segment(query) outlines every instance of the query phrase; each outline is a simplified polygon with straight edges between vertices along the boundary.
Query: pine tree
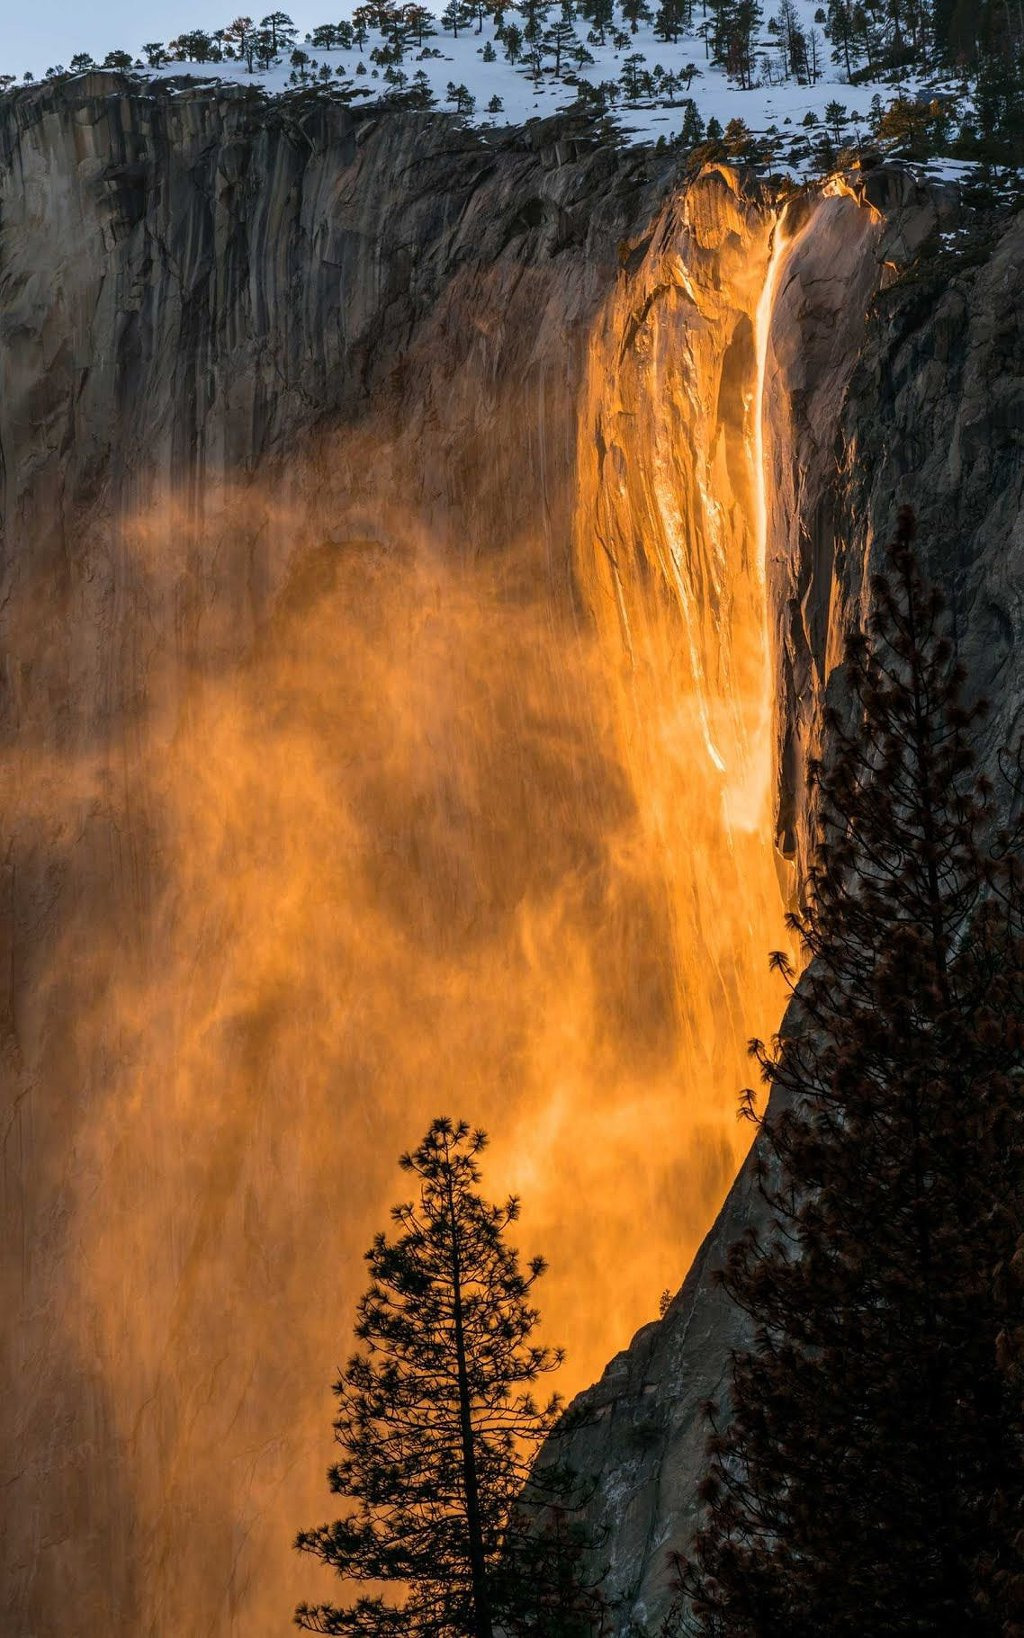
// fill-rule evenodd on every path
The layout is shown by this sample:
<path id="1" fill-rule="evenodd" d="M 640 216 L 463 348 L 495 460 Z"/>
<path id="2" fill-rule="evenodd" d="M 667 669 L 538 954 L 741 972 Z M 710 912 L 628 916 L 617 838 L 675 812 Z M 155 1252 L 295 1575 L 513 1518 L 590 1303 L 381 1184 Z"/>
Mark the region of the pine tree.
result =
<path id="1" fill-rule="evenodd" d="M 437 33 L 435 18 L 429 7 L 416 3 L 411 3 L 404 6 L 401 15 L 401 28 L 408 42 L 415 44 L 418 49 L 422 49 L 424 41 Z"/>
<path id="2" fill-rule="evenodd" d="M 728 74 L 745 89 L 752 87 L 756 35 L 762 21 L 762 10 L 759 0 L 709 0 L 713 18 L 712 59 L 724 66 Z"/>
<path id="3" fill-rule="evenodd" d="M 585 13 L 593 25 L 588 35 L 591 43 L 604 45 L 606 34 L 614 25 L 614 0 L 589 0 Z"/>
<path id="4" fill-rule="evenodd" d="M 654 31 L 657 37 L 666 42 L 673 43 L 677 40 L 685 25 L 685 8 L 680 0 L 660 0 L 655 15 Z"/>
<path id="5" fill-rule="evenodd" d="M 1024 1432 L 1021 1411 L 1021 1290 L 1024 1283 L 1024 905 L 1020 834 L 983 846 L 992 824 L 990 790 L 972 771 L 971 743 L 982 709 L 962 704 L 963 675 L 945 632 L 941 598 L 922 583 L 912 551 L 913 519 L 903 513 L 885 577 L 875 577 L 869 635 L 852 638 L 846 662 L 858 719 L 851 731 L 831 712 L 832 761 L 815 772 L 818 835 L 808 883 L 809 908 L 792 919 L 810 959 L 780 1037 L 770 1049 L 753 1043 L 772 1097 L 759 1127 L 758 1178 L 776 1227 L 750 1233 L 729 1252 L 721 1282 L 753 1322 L 754 1343 L 733 1359 L 730 1401 L 712 1429 L 703 1526 L 688 1558 L 679 1561 L 679 1630 L 725 1638 L 1019 1637 L 1024 1628 Z"/>
<path id="6" fill-rule="evenodd" d="M 687 150 L 693 149 L 703 141 L 705 136 L 704 124 L 695 101 L 691 98 L 685 100 L 683 104 L 683 118 L 680 133 L 680 143 Z"/>
<path id="7" fill-rule="evenodd" d="M 282 11 L 277 10 L 264 17 L 261 21 L 261 28 L 270 31 L 272 52 L 275 55 L 292 45 L 298 32 L 290 16 Z"/>
<path id="8" fill-rule="evenodd" d="M 781 0 L 776 22 L 779 34 L 785 75 L 801 79 L 807 75 L 807 47 L 806 36 L 801 25 L 800 15 L 793 0 Z"/>
<path id="9" fill-rule="evenodd" d="M 635 102 L 643 96 L 651 94 L 652 84 L 651 77 L 645 66 L 646 60 L 642 53 L 634 52 L 627 56 L 623 61 L 620 77 L 623 94 L 628 101 Z"/>
<path id="10" fill-rule="evenodd" d="M 458 38 L 460 28 L 468 28 L 471 24 L 471 12 L 464 0 L 449 0 L 440 16 L 442 28 L 451 32 L 454 38 Z"/>
<path id="11" fill-rule="evenodd" d="M 561 1413 L 557 1396 L 538 1408 L 530 1386 L 561 1363 L 562 1353 L 530 1341 L 539 1317 L 531 1294 L 546 1265 L 534 1257 L 525 1274 L 504 1236 L 520 1215 L 516 1197 L 496 1207 L 477 1193 L 485 1134 L 438 1118 L 418 1148 L 402 1157 L 400 1166 L 418 1180 L 418 1200 L 393 1208 L 396 1239 L 378 1233 L 367 1256 L 372 1281 L 358 1308 L 356 1335 L 361 1345 L 334 1387 L 340 1403 L 334 1433 L 343 1455 L 328 1473 L 332 1491 L 351 1504 L 342 1520 L 299 1534 L 296 1546 L 318 1557 L 352 1583 L 385 1584 L 396 1589 L 394 1603 L 375 1590 L 346 1608 L 302 1605 L 295 1616 L 299 1627 L 323 1634 L 392 1634 L 409 1638 L 492 1638 L 494 1631 L 537 1638 L 586 1638 L 600 1604 L 584 1583 L 580 1557 L 586 1544 L 569 1511 L 549 1505 L 549 1494 L 571 1497 L 572 1484 L 547 1447 L 544 1477 L 532 1460 Z"/>
<path id="12" fill-rule="evenodd" d="M 464 83 L 447 82 L 446 99 L 456 105 L 456 113 L 463 117 L 470 117 L 475 110 L 476 98 Z"/>
<path id="13" fill-rule="evenodd" d="M 238 58 L 245 61 L 249 72 L 253 70 L 254 46 L 253 40 L 254 26 L 253 19 L 246 15 L 240 15 L 222 30 L 222 37 L 229 48 L 233 49 Z M 146 47 L 147 52 L 152 48 Z"/>
<path id="14" fill-rule="evenodd" d="M 554 56 L 553 73 L 559 77 L 561 73 L 563 60 L 576 43 L 575 31 L 571 23 L 562 18 L 547 29 L 543 37 L 543 45 L 546 52 Z"/>
<path id="15" fill-rule="evenodd" d="M 653 21 L 653 12 L 645 0 L 620 0 L 623 17 L 628 22 L 631 33 L 635 35 L 638 31 L 640 23 L 649 23 Z"/>
<path id="16" fill-rule="evenodd" d="M 847 119 L 847 108 L 836 100 L 831 100 L 826 104 L 823 115 L 826 124 L 832 128 L 837 146 L 842 143 L 842 129 Z"/>
<path id="17" fill-rule="evenodd" d="M 514 22 L 505 26 L 503 33 L 503 41 L 507 60 L 514 65 L 519 59 L 522 52 L 523 40 L 523 32 Z"/>
<path id="18" fill-rule="evenodd" d="M 1023 58 L 1008 47 L 1002 51 L 985 55 L 980 62 L 975 91 L 975 103 L 978 132 L 977 150 L 979 157 L 1000 164 L 1019 165 L 1024 159 L 1024 83 L 1022 79 Z"/>

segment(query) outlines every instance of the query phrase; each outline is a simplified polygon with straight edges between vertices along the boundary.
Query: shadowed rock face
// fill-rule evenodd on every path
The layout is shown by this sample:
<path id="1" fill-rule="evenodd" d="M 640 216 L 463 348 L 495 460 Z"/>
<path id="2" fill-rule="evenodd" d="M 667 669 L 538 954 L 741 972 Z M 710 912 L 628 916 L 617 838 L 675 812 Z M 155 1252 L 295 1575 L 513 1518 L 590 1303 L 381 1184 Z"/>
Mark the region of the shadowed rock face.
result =
<path id="1" fill-rule="evenodd" d="M 750 451 L 756 309 L 771 227 L 764 201 L 716 172 L 685 189 L 665 166 L 556 143 L 484 142 L 437 116 L 358 117 L 321 107 L 296 116 L 223 91 L 141 92 L 109 75 L 23 94 L 0 105 L 0 733 L 3 737 L 0 1006 L 4 1100 L 4 1313 L 4 1631 L 27 1634 L 118 1635 L 280 1632 L 293 1598 L 318 1591 L 290 1562 L 288 1536 L 323 1513 L 325 1398 L 347 1286 L 332 1269 L 340 1171 L 353 1147 L 390 1152 L 391 1129 L 371 1099 L 349 1126 L 312 1073 L 295 1080 L 291 1031 L 300 1026 L 330 1062 L 331 997 L 254 946 L 232 967 L 231 899 L 216 895 L 173 975 L 215 977 L 219 1008 L 155 1014 L 143 1001 L 166 965 L 184 901 L 223 879 L 242 894 L 251 829 L 218 819 L 222 782 L 245 809 L 280 800 L 254 872 L 287 882 L 289 827 L 322 816 L 326 839 L 299 918 L 275 929 L 344 981 L 372 951 L 348 952 L 324 906 L 344 875 L 349 833 L 328 836 L 338 793 L 319 772 L 355 718 L 389 774 L 395 747 L 347 676 L 439 604 L 448 582 L 436 577 L 391 611 L 388 591 L 411 532 L 453 564 L 527 553 L 553 617 L 621 636 L 620 614 L 657 636 L 643 662 L 670 653 L 680 585 L 707 591 L 696 620 L 707 704 L 733 698 L 748 656 L 729 636 L 753 616 Z M 869 181 L 873 197 L 814 200 L 779 283 L 767 377 L 768 543 L 779 837 L 797 859 L 805 836 L 801 774 L 874 542 L 904 499 L 918 506 L 930 562 L 952 593 L 968 652 L 1005 732 L 1019 712 L 1021 228 L 1010 226 L 952 279 L 879 289 L 950 207 L 891 171 Z M 719 1392 L 736 1325 L 709 1281 L 724 1244 L 759 1212 L 744 1170 L 666 1319 L 643 1330 L 583 1400 L 592 1415 L 572 1454 L 594 1479 L 622 1632 L 656 1628 L 667 1605 L 663 1554 L 691 1528 L 702 1400 Z M 557 734 L 544 722 L 543 753 L 519 763 L 493 881 L 450 859 L 441 938 L 478 953 L 481 923 L 539 891 L 531 828 L 544 824 L 575 864 L 594 839 L 559 816 L 565 787 L 541 778 Z M 375 891 L 426 944 L 438 931 L 395 869 L 413 815 L 457 812 L 462 768 L 423 781 L 424 744 L 407 745 L 395 728 L 415 794 L 383 839 Z M 502 675 L 529 668 L 534 628 L 515 641 L 516 586 L 471 657 L 442 643 L 416 677 L 456 693 L 482 646 L 504 733 Z M 573 755 L 573 781 L 604 825 L 629 805 L 600 757 Z M 194 783 L 221 828 L 173 835 L 165 823 L 171 778 Z M 647 958 L 658 918 L 635 915 L 637 990 L 672 989 Z M 349 1167 L 342 1208 L 361 1224 L 379 1195 Z M 439 1001 L 431 989 L 402 996 L 421 1034 L 436 1027 Z M 355 1030 L 365 1084 L 373 1086 L 374 1019 Z M 720 1200 L 733 1151 L 721 1142 L 708 1185 Z M 379 834 L 379 794 L 370 775 L 359 795 Z M 183 1209 L 163 1217 L 145 1208 L 171 1186 Z M 161 1085 L 160 1123 L 138 1098 L 139 1085 Z M 107 993 L 113 968 L 128 974 L 115 1014 Z M 346 564 L 357 546 L 371 567 L 349 584 Z M 523 1064 L 509 1051 L 509 1109 Z M 753 729 L 740 712 L 730 728 L 741 745 Z M 302 729 L 277 757 L 280 724 Z M 325 719 L 318 697 L 345 683 Z M 508 975 L 480 967 L 498 996 Z M 210 1100 L 196 1121 L 194 1083 Z"/>
<path id="2" fill-rule="evenodd" d="M 490 534 L 512 537 L 536 513 L 558 507 L 571 428 L 571 387 L 580 335 L 614 271 L 617 241 L 647 217 L 658 192 L 638 164 L 595 152 L 575 162 L 563 147 L 489 146 L 437 115 L 363 120 L 323 106 L 296 118 L 243 95 L 194 90 L 148 96 L 116 88 L 116 76 L 87 76 L 66 93 L 39 92 L 6 100 L 0 119 L 0 185 L 3 191 L 5 537 L 60 544 L 61 519 L 140 504 L 139 486 L 189 479 L 196 487 L 245 474 L 289 450 L 318 423 L 373 423 L 396 500 L 449 523 L 471 493 Z M 391 462 L 396 439 L 412 447 L 437 423 L 442 465 Z M 507 416 L 513 439 L 492 440 L 490 420 L 519 395 L 521 416 Z M 520 460 L 532 454 L 533 485 L 522 484 Z M 538 459 L 541 428 L 549 460 Z"/>

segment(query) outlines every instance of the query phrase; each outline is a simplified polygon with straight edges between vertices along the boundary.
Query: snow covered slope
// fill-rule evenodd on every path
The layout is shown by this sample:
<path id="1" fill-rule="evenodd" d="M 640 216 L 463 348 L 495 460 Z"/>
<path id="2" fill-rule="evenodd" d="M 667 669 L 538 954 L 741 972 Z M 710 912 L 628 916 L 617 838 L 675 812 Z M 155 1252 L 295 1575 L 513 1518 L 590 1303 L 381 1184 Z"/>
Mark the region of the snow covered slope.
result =
<path id="1" fill-rule="evenodd" d="M 753 134 L 773 137 L 772 166 L 799 174 L 814 167 L 812 156 L 799 151 L 824 126 L 838 145 L 858 141 L 869 133 L 872 98 L 888 104 L 897 93 L 914 96 L 921 88 L 917 79 L 851 85 L 820 22 L 823 12 L 815 0 L 792 0 L 801 28 L 810 45 L 811 71 L 800 78 L 787 77 L 782 36 L 771 26 L 772 6 L 766 6 L 753 57 L 753 88 L 742 89 L 709 59 L 708 46 L 698 31 L 703 18 L 701 6 L 694 7 L 693 26 L 671 43 L 655 33 L 654 8 L 631 26 L 616 2 L 613 21 L 597 39 L 592 23 L 569 3 L 542 7 L 544 30 L 563 20 L 570 32 L 558 58 L 549 46 L 540 65 L 511 60 L 498 28 L 503 14 L 484 11 L 454 34 L 441 20 L 442 0 L 433 0 L 437 32 L 419 47 L 408 45 L 397 63 L 375 61 L 374 52 L 387 56 L 387 37 L 371 26 L 361 48 L 319 50 L 307 36 L 294 42 L 305 62 L 295 62 L 290 43 L 273 66 L 252 72 L 239 60 L 201 63 L 181 60 L 145 73 L 150 77 L 188 76 L 247 83 L 274 95 L 328 82 L 357 104 L 411 91 L 430 92 L 436 105 L 460 112 L 479 124 L 501 127 L 551 115 L 578 101 L 580 83 L 604 87 L 608 111 L 626 140 L 648 142 L 679 136 L 687 101 L 691 98 L 704 128 L 714 119 L 723 129 L 739 118 Z M 523 26 L 523 11 L 507 10 L 503 21 Z M 846 118 L 826 120 L 826 109 L 838 103 Z M 340 15 L 350 21 L 353 9 L 350 2 Z"/>

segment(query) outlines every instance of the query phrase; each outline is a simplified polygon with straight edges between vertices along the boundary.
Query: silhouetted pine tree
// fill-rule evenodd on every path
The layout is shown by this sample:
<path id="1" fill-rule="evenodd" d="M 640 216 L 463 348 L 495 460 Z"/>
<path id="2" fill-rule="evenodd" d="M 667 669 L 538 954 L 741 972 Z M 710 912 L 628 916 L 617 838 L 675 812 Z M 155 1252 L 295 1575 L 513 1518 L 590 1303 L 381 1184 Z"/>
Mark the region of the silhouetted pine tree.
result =
<path id="1" fill-rule="evenodd" d="M 343 1455 L 329 1473 L 331 1489 L 352 1504 L 344 1519 L 298 1535 L 297 1548 L 313 1553 L 351 1582 L 378 1584 L 346 1608 L 301 1605 L 296 1624 L 323 1634 L 400 1634 L 404 1638 L 491 1638 L 494 1631 L 540 1638 L 585 1638 L 597 1624 L 600 1600 L 584 1583 L 580 1560 L 585 1541 L 569 1510 L 552 1506 L 530 1464 L 561 1412 L 557 1395 L 539 1409 L 529 1386 L 561 1363 L 563 1353 L 530 1342 L 538 1317 L 530 1293 L 546 1265 L 535 1257 L 524 1274 L 504 1234 L 520 1215 L 517 1198 L 492 1206 L 476 1192 L 485 1133 L 438 1118 L 418 1148 L 401 1158 L 401 1166 L 419 1180 L 419 1200 L 393 1208 L 398 1238 L 378 1234 L 367 1256 L 373 1278 L 358 1308 L 356 1335 L 361 1345 L 334 1387 L 341 1403 L 334 1430 Z M 546 1480 L 562 1497 L 572 1487 L 548 1449 Z M 394 1602 L 386 1600 L 379 1584 L 394 1587 Z"/>
<path id="2" fill-rule="evenodd" d="M 1019 836 L 1003 836 L 990 848 L 989 790 L 973 772 L 970 740 L 982 710 L 961 704 L 963 676 L 945 632 L 941 597 L 923 584 L 912 551 L 913 517 L 904 511 L 885 577 L 875 577 L 869 636 L 850 641 L 847 673 L 859 713 L 852 733 L 830 713 L 830 766 L 815 771 L 818 827 L 806 912 L 791 918 L 810 959 L 777 1042 L 752 1045 L 772 1094 L 758 1143 L 759 1180 L 777 1225 L 765 1234 L 751 1230 L 730 1252 L 721 1282 L 754 1323 L 754 1344 L 733 1359 L 730 1402 L 712 1423 L 703 1527 L 688 1558 L 677 1561 L 680 1603 L 675 1630 L 729 1638 L 864 1638 L 893 1635 L 1019 1638 L 1024 1629 L 1024 1439 L 1022 1433 L 1024 1230 L 1024 949 Z"/>

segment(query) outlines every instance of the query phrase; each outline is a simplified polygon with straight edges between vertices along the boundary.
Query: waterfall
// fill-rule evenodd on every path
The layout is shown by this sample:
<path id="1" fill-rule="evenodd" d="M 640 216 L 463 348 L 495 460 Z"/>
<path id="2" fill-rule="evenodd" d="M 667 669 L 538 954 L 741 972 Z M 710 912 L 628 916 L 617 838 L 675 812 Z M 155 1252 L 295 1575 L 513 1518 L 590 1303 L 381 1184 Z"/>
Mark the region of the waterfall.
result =
<path id="1" fill-rule="evenodd" d="M 12 1284 L 22 1302 L 17 1420 L 21 1608 L 38 1631 L 72 1598 L 81 1637 L 204 1632 L 271 1638 L 298 1598 L 328 1591 L 291 1551 L 293 1533 L 329 1512 L 330 1393 L 364 1275 L 360 1253 L 405 1187 L 394 1161 L 440 1112 L 490 1128 L 488 1187 L 523 1191 L 522 1249 L 546 1253 L 545 1334 L 570 1349 L 565 1390 L 590 1381 L 679 1280 L 727 1190 L 750 1133 L 735 1120 L 748 1036 L 771 1031 L 783 999 L 765 957 L 785 939 L 772 845 L 771 668 L 765 625 L 764 401 L 770 305 L 784 247 L 767 210 L 715 172 L 661 207 L 599 303 L 589 249 L 456 270 L 400 372 L 407 398 L 290 444 L 283 459 L 214 472 L 213 448 L 240 442 L 263 386 L 224 405 L 187 483 L 157 482 L 127 411 L 119 508 L 83 525 L 58 617 L 51 615 L 46 551 L 2 610 L 18 650 L 19 762 L 3 798 L 25 910 L 17 924 L 18 1091 L 11 1131 Z M 359 148 L 363 208 L 394 196 L 394 124 Z M 185 391 L 185 432 L 165 406 L 160 449 L 192 448 L 194 396 Z M 292 169 L 268 167 L 266 224 L 293 198 Z M 74 313 L 100 311 L 84 256 Z M 483 404 L 490 436 L 456 437 Z M 363 294 L 379 289 L 377 262 L 352 277 Z M 89 378 L 127 392 L 131 370 Z M 344 254 L 377 241 L 361 221 Z M 154 325 L 177 309 L 161 299 L 146 309 Z M 29 449 L 18 468 L 46 490 Z M 150 277 L 152 235 L 133 279 Z M 97 288 L 117 291 L 101 259 Z"/>

